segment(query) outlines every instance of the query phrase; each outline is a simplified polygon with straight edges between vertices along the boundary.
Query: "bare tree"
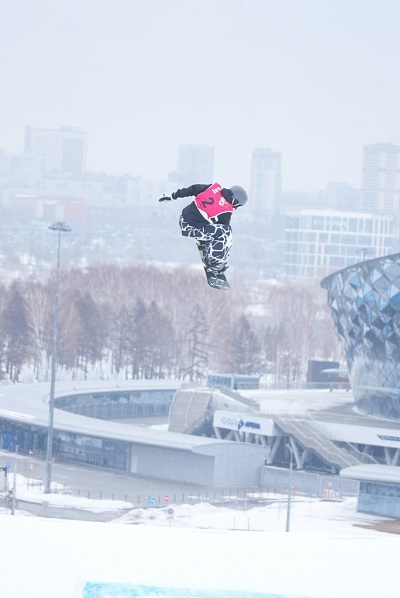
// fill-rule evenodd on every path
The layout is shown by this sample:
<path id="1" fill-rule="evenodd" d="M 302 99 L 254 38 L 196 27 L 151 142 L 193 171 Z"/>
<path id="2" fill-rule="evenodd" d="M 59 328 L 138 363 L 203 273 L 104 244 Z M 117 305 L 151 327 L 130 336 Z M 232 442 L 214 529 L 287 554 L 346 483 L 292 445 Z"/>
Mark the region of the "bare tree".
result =
<path id="1" fill-rule="evenodd" d="M 33 363 L 34 375 L 37 380 L 47 379 L 49 372 L 49 345 L 51 334 L 52 317 L 53 317 L 51 293 L 49 289 L 49 285 L 44 285 L 39 282 L 30 282 L 25 289 L 25 301 L 27 324 L 32 338 L 33 354 L 34 352 Z"/>
<path id="2" fill-rule="evenodd" d="M 309 284 L 294 284 L 270 288 L 265 299 L 266 313 L 264 320 L 263 346 L 268 359 L 274 361 L 277 381 L 284 379 L 286 386 L 295 381 L 297 377 L 306 371 L 307 360 L 323 352 L 324 335 L 320 333 L 325 324 L 328 315 L 323 302 L 323 294 L 321 289 L 315 285 Z"/>
<path id="3" fill-rule="evenodd" d="M 249 309 L 249 293 L 240 280 L 228 294 L 207 287 L 203 271 L 180 268 L 161 268 L 140 264 L 125 267 L 109 264 L 99 264 L 86 269 L 71 269 L 64 272 L 59 307 L 58 364 L 74 375 L 77 367 L 87 376 L 90 370 L 108 367 L 109 374 L 136 378 L 165 377 L 169 376 L 197 381 L 203 379 L 209 371 L 234 371 L 240 373 L 263 373 L 266 362 L 275 362 L 277 375 L 289 383 L 298 372 L 304 371 L 308 358 L 338 356 L 340 349 L 327 308 L 324 292 L 314 286 L 296 284 L 276 286 L 252 291 L 252 305 L 257 302 L 263 307 L 264 315 L 259 315 Z M 51 351 L 51 331 L 53 314 L 52 283 L 51 279 L 45 283 L 30 282 L 0 288 L 0 380 L 7 370 L 14 380 L 23 365 L 31 365 L 38 379 L 46 375 Z"/>
<path id="4" fill-rule="evenodd" d="M 22 366 L 31 359 L 33 355 L 32 340 L 27 321 L 26 306 L 21 285 L 15 281 L 9 289 L 7 302 L 4 307 L 4 322 L 3 326 L 6 342 L 6 371 L 11 381 L 18 382 Z"/>

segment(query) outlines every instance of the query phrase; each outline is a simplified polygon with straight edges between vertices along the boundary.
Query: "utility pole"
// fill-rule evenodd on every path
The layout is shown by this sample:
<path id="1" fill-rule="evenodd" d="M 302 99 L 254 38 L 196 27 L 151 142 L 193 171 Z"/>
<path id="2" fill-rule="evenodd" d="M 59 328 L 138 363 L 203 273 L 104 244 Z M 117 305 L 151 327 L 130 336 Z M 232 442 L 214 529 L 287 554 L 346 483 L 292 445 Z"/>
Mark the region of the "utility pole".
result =
<path id="1" fill-rule="evenodd" d="M 287 502 L 287 507 L 286 528 L 286 532 L 290 532 L 290 521 L 291 509 L 292 487 L 293 464 L 293 450 L 290 444 L 286 444 L 286 445 L 290 452 L 290 457 L 289 476 L 288 485 L 289 483 Z"/>
<path id="2" fill-rule="evenodd" d="M 55 285 L 53 318 L 52 339 L 51 377 L 51 382 L 49 404 L 49 417 L 47 443 L 46 470 L 45 493 L 51 493 L 51 488 L 52 467 L 53 451 L 54 421 L 54 409 L 55 387 L 57 360 L 58 321 L 58 314 L 60 287 L 60 256 L 61 232 L 70 232 L 71 228 L 66 224 L 62 222 L 57 222 L 47 228 L 51 230 L 58 232 L 57 260 Z"/>

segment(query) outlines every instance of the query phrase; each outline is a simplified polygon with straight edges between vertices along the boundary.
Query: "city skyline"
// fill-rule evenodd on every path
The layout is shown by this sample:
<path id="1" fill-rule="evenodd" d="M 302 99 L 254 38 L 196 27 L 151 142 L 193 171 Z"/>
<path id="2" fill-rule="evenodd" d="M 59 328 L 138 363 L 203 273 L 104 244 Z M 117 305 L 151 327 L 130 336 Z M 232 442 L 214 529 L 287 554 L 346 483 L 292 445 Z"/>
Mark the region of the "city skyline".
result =
<path id="1" fill-rule="evenodd" d="M 400 143 L 400 124 L 397 118 L 400 88 L 395 76 L 400 46 L 396 28 L 400 15 L 400 5 L 394 0 L 382 0 L 378 6 L 373 0 L 344 2 L 252 0 L 216 0 L 208 12 L 201 1 L 117 0 L 80 1 L 20 0 L 17 11 L 14 1 L 5 0 L 0 7 L 0 15 L 4 30 L 0 42 L 3 67 L 0 76 L 2 121 L 0 125 L 0 147 L 10 153 L 21 153 L 25 127 L 42 128 L 74 127 L 88 131 L 88 170 L 164 179 L 175 169 L 179 145 L 191 144 L 215 147 L 215 177 L 225 185 L 237 184 L 250 185 L 252 149 L 265 146 L 282 155 L 282 191 L 318 191 L 333 181 L 344 181 L 359 189 L 362 178 L 362 148 L 370 143 Z"/>
<path id="2" fill-rule="evenodd" d="M 176 154 L 176 160 L 171 169 L 159 183 L 169 185 L 183 176 L 187 178 L 191 167 L 194 173 L 210 173 L 214 171 L 214 147 L 201 144 L 179 144 Z M 52 159 L 52 150 L 37 151 L 27 148 L 26 137 L 28 129 L 34 130 L 33 126 L 25 126 L 25 144 L 19 152 L 10 153 L 5 147 L 0 148 L 0 157 L 4 160 L 12 161 L 14 170 L 16 161 L 35 161 L 36 176 L 43 176 L 49 174 L 66 174 L 74 176 L 87 174 L 120 178 L 127 176 L 131 178 L 142 178 L 142 173 L 122 172 L 112 173 L 106 170 L 98 171 L 76 167 L 76 172 L 65 170 L 60 162 L 59 166 L 54 169 L 46 168 L 44 156 L 48 155 Z M 328 192 L 332 188 L 350 188 L 360 191 L 364 188 L 366 168 L 370 170 L 370 165 L 365 162 L 365 155 L 372 151 L 386 151 L 386 147 L 394 154 L 398 155 L 400 151 L 400 146 L 388 142 L 367 144 L 361 148 L 361 158 L 360 183 L 358 187 L 353 187 L 348 181 L 328 181 L 325 188 L 318 190 Z M 294 193 L 307 195 L 314 193 L 310 189 L 286 191 L 281 189 L 281 166 L 284 156 L 267 147 L 260 146 L 253 148 L 251 155 L 251 163 L 249 167 L 250 181 L 248 188 L 250 193 L 255 190 L 253 178 L 258 169 L 255 165 L 255 155 L 272 155 L 277 162 L 276 168 L 279 179 L 278 196 Z M 60 137 L 66 132 L 72 136 L 83 137 L 86 147 L 88 139 L 88 132 L 74 127 L 60 127 L 54 129 L 46 127 L 36 129 L 40 134 L 49 135 L 50 139 Z M 82 149 L 78 147 L 76 156 L 70 155 L 70 160 L 74 160 L 79 165 L 83 165 L 87 160 L 85 147 L 83 158 Z M 209 174 L 204 177 L 200 175 L 201 180 L 214 181 L 214 177 Z M 199 165 L 194 165 L 194 159 L 197 154 L 201 157 Z M 143 180 L 156 181 L 151 175 L 147 179 L 143 176 Z M 189 176 L 186 182 L 187 185 L 191 184 L 192 180 Z M 6 176 L 6 168 L 2 174 Z M 199 177 L 194 174 L 196 181 Z M 396 164 L 392 166 L 396 171 Z M 397 174 L 394 181 L 398 179 Z M 182 175 L 185 169 L 186 174 Z"/>

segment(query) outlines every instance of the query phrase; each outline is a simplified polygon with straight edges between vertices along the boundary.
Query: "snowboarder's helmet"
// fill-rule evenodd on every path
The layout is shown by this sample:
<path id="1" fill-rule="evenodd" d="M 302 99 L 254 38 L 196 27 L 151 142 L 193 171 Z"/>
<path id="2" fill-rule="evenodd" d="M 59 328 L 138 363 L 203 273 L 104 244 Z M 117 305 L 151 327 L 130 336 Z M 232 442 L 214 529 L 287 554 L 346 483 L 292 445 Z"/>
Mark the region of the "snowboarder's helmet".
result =
<path id="1" fill-rule="evenodd" d="M 232 205 L 235 207 L 242 206 L 246 204 L 248 198 L 247 197 L 247 193 L 241 186 L 235 185 L 230 188 L 233 196 L 233 200 Z"/>

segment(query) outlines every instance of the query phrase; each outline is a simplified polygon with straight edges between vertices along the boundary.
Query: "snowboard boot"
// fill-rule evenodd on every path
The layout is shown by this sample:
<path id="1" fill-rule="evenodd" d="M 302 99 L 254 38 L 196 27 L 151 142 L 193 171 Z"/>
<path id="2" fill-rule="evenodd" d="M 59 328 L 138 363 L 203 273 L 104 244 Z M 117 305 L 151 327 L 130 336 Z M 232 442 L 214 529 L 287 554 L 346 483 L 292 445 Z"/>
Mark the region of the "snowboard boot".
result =
<path id="1" fill-rule="evenodd" d="M 224 274 L 229 267 L 227 264 L 215 264 L 215 263 L 209 266 L 208 267 L 209 271 L 216 275 Z"/>

